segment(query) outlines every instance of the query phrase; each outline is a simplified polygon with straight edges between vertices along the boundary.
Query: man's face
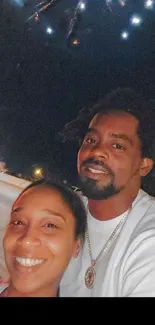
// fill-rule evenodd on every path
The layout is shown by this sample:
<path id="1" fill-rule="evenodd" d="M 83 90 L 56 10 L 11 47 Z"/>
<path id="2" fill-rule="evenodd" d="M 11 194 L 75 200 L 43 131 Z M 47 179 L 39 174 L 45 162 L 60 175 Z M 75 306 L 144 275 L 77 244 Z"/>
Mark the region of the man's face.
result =
<path id="1" fill-rule="evenodd" d="M 78 154 L 77 166 L 80 179 L 80 185 L 83 192 L 88 198 L 97 200 L 106 199 L 124 190 L 132 189 L 134 183 L 135 185 L 140 184 L 140 179 L 142 175 L 141 169 L 143 162 L 143 158 L 141 157 L 140 140 L 137 133 L 138 121 L 135 117 L 127 113 L 120 113 L 102 114 L 97 114 L 92 120 L 89 126 L 87 134 L 86 134 Z"/>

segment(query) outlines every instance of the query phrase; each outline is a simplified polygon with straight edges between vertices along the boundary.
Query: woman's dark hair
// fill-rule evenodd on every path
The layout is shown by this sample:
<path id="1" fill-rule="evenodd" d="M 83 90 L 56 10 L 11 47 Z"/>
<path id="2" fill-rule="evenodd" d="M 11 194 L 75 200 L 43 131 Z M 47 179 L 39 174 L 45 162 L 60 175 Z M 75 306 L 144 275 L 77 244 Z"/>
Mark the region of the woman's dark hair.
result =
<path id="1" fill-rule="evenodd" d="M 50 189 L 56 189 L 60 194 L 63 200 L 68 206 L 73 214 L 75 219 L 75 236 L 76 240 L 79 236 L 82 240 L 84 240 L 86 227 L 86 219 L 87 217 L 84 205 L 78 194 L 70 187 L 61 183 L 58 181 L 52 181 L 40 180 L 32 183 L 25 188 L 19 195 L 13 205 L 14 207 L 15 202 L 27 191 L 31 188 L 38 186 L 42 186 L 46 187 Z"/>
<path id="2" fill-rule="evenodd" d="M 105 114 L 110 114 L 118 112 L 126 112 L 134 116 L 139 122 L 137 133 L 139 137 L 141 146 L 141 153 L 143 157 L 151 158 L 155 161 L 154 156 L 155 152 L 154 148 L 155 144 L 154 142 L 155 130 L 155 101 L 149 102 L 145 100 L 140 94 L 138 94 L 133 90 L 129 88 L 117 88 L 98 101 L 95 105 L 89 108 L 83 109 L 79 111 L 79 114 L 76 119 L 72 121 L 65 125 L 64 129 L 59 133 L 59 139 L 64 142 L 69 140 L 73 141 L 76 140 L 80 145 L 86 133 L 90 122 L 94 116 L 98 113 Z"/>

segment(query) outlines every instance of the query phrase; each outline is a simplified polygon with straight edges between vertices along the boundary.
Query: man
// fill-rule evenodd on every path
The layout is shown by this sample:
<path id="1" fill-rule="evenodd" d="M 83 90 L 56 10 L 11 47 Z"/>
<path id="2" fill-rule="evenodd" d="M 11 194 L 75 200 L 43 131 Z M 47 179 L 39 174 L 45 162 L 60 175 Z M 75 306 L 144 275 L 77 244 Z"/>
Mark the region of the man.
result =
<path id="1" fill-rule="evenodd" d="M 60 290 L 60 296 L 91 297 L 128 297 L 155 296 L 155 200 L 141 189 L 142 178 L 149 174 L 153 167 L 154 160 L 153 155 L 154 131 L 153 115 L 149 114 L 149 107 L 140 97 L 129 89 L 118 89 L 108 95 L 87 113 L 83 111 L 78 118 L 67 126 L 63 134 L 66 139 L 67 133 L 70 138 L 84 136 L 81 146 L 78 153 L 77 167 L 80 178 L 80 188 L 83 193 L 83 200 L 88 213 L 86 239 L 78 258 L 71 261 L 61 283 Z"/>

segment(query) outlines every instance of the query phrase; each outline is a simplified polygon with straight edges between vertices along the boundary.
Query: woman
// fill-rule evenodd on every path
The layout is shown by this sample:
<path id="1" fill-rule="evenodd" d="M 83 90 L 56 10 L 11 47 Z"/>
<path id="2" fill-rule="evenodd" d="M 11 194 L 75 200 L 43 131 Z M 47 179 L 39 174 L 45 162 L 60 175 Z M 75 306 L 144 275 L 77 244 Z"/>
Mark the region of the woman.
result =
<path id="1" fill-rule="evenodd" d="M 13 205 L 10 220 L 4 236 L 3 244 L 5 260 L 10 277 L 10 283 L 0 288 L 0 297 L 56 297 L 58 290 L 60 281 L 65 270 L 71 258 L 77 256 L 85 233 L 86 215 L 83 205 L 79 197 L 70 189 L 58 183 L 41 181 L 30 184 L 18 197 Z"/>

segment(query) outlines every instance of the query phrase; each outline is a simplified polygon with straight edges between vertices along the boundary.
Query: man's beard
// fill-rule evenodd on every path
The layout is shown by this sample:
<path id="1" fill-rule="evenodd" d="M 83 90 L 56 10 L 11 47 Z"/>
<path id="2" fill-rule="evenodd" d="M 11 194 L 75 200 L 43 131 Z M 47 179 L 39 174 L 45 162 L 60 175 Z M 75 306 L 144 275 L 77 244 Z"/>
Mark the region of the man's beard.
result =
<path id="1" fill-rule="evenodd" d="M 84 195 L 89 199 L 96 200 L 104 200 L 109 198 L 117 194 L 122 190 L 120 189 L 116 189 L 112 182 L 102 187 L 100 187 L 95 183 L 97 183 L 96 180 L 92 180 L 94 179 L 80 177 L 79 182 L 79 187 Z"/>
<path id="2" fill-rule="evenodd" d="M 102 162 L 95 160 L 97 159 L 92 158 L 88 158 L 87 160 L 83 162 L 81 167 L 84 166 L 86 166 L 90 164 L 99 165 L 106 169 L 109 176 L 109 184 L 103 185 L 103 186 L 98 184 L 98 181 L 95 180 L 85 176 L 80 176 L 79 174 L 79 187 L 84 195 L 89 199 L 96 200 L 102 200 L 107 199 L 117 194 L 121 191 L 121 188 L 117 189 L 114 185 L 114 182 L 115 176 L 111 169 L 105 164 Z"/>

